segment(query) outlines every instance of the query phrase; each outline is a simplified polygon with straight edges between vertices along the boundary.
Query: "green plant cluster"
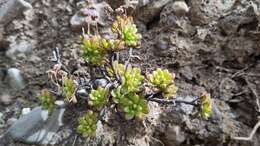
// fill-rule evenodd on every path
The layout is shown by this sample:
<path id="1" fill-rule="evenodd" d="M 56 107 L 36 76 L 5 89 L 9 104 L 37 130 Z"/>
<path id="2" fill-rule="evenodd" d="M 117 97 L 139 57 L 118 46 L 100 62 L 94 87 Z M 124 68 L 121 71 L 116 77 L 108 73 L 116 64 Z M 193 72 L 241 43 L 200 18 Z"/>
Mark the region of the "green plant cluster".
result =
<path id="1" fill-rule="evenodd" d="M 89 101 L 88 104 L 98 109 L 101 109 L 108 101 L 108 93 L 109 93 L 107 89 L 100 87 L 99 86 L 97 90 L 92 90 L 90 94 L 89 95 L 90 99 L 89 97 Z"/>
<path id="2" fill-rule="evenodd" d="M 206 93 L 203 93 L 200 97 L 200 111 L 201 109 L 200 113 L 201 117 L 206 118 L 204 119 L 208 119 L 210 116 L 212 112 L 212 100 L 210 94 Z"/>
<path id="3" fill-rule="evenodd" d="M 124 112 L 127 119 L 131 119 L 135 117 L 142 119 L 145 114 L 148 113 L 148 109 L 147 104 L 145 100 L 142 95 L 138 94 L 142 85 L 144 78 L 141 74 L 141 70 L 138 68 L 133 67 L 129 66 L 130 67 L 125 68 L 123 64 L 118 64 L 120 63 L 116 62 L 114 67 L 115 67 L 115 74 L 119 75 L 119 76 L 121 80 L 121 85 L 114 89 L 111 93 L 114 102 L 119 105 L 120 110 Z"/>
<path id="4" fill-rule="evenodd" d="M 112 52 L 114 52 L 122 50 L 128 47 L 137 47 L 140 42 L 141 36 L 137 31 L 136 25 L 133 23 L 133 19 L 131 17 L 127 17 L 121 16 L 122 17 L 117 17 L 117 20 L 113 23 L 112 28 L 113 32 L 118 34 L 118 38 L 114 39 L 105 39 L 98 35 L 91 35 L 83 36 L 82 39 L 82 43 L 80 47 L 83 51 L 83 58 L 88 62 L 97 65 L 101 65 L 105 63 L 106 59 L 105 60 L 106 55 Z"/>
<path id="5" fill-rule="evenodd" d="M 63 96 L 65 97 L 66 101 L 71 101 L 75 95 L 74 95 L 76 88 L 72 79 L 67 77 L 64 79 L 64 81 L 62 89 Z"/>
<path id="6" fill-rule="evenodd" d="M 149 82 L 155 87 L 159 89 L 163 94 L 163 96 L 167 98 L 167 99 L 172 98 L 174 97 L 177 91 L 177 87 L 175 85 L 173 81 L 174 81 L 174 75 L 170 74 L 168 70 L 163 70 L 159 68 L 155 71 L 152 71 L 154 72 L 150 75 L 148 77 Z"/>
<path id="7" fill-rule="evenodd" d="M 140 46 L 139 41 L 141 39 L 141 35 L 136 32 L 138 31 L 136 26 L 133 22 L 133 18 L 131 17 L 122 16 L 118 16 L 116 19 L 116 20 L 112 25 L 112 31 L 118 34 L 120 38 L 124 41 L 126 46 L 129 47 L 138 47 Z"/>
<path id="8" fill-rule="evenodd" d="M 42 89 L 41 95 L 39 97 L 41 104 L 42 108 L 46 110 L 48 110 L 49 113 L 53 113 L 52 112 L 54 108 L 55 102 L 54 104 L 55 100 L 54 102 L 54 97 L 50 95 L 49 91 L 45 89 L 43 91 Z"/>
<path id="9" fill-rule="evenodd" d="M 126 119 L 144 119 L 145 115 L 149 112 L 148 103 L 149 99 L 156 98 L 158 97 L 153 97 L 159 95 L 159 98 L 164 98 L 168 99 L 176 97 L 177 88 L 174 82 L 175 75 L 170 73 L 168 70 L 163 70 L 159 68 L 147 76 L 142 75 L 140 68 L 131 66 L 129 63 L 131 59 L 130 57 L 127 64 L 123 64 L 119 63 L 119 60 L 113 60 L 116 52 L 126 49 L 140 47 L 141 35 L 137 31 L 136 25 L 133 22 L 133 18 L 125 16 L 118 16 L 112 25 L 111 29 L 113 33 L 117 35 L 117 38 L 113 39 L 109 39 L 103 38 L 99 35 L 84 34 L 82 38 L 82 43 L 80 47 L 83 52 L 82 56 L 85 61 L 92 65 L 88 66 L 94 71 L 99 71 L 108 82 L 106 88 L 100 87 L 91 90 L 87 103 L 89 108 L 93 110 L 88 112 L 79 118 L 79 125 L 76 130 L 85 137 L 90 137 L 95 136 L 96 130 L 96 124 L 104 108 L 116 108 L 116 111 L 124 114 Z M 73 75 L 71 75 L 62 79 L 62 94 L 67 101 L 77 101 L 75 93 L 77 89 L 79 89 L 73 79 Z M 200 115 L 204 118 L 208 118 L 211 113 L 211 100 L 210 95 L 206 94 L 200 97 Z M 40 97 L 43 108 L 53 111 L 54 101 L 53 99 L 48 92 L 44 91 Z M 95 74 L 91 74 L 91 80 L 89 83 L 90 87 L 94 87 L 92 83 L 94 83 L 96 78 Z M 162 99 L 152 101 L 164 101 Z M 152 96 L 146 97 L 151 94 Z M 149 94 L 146 93 L 148 90 Z M 131 58 L 131 53 L 129 53 Z"/>
<path id="10" fill-rule="evenodd" d="M 91 111 L 90 111 L 86 113 L 81 117 L 79 119 L 79 124 L 77 128 L 77 132 L 81 134 L 85 137 L 91 137 L 95 136 L 96 132 L 96 126 L 97 118 L 97 114 Z"/>

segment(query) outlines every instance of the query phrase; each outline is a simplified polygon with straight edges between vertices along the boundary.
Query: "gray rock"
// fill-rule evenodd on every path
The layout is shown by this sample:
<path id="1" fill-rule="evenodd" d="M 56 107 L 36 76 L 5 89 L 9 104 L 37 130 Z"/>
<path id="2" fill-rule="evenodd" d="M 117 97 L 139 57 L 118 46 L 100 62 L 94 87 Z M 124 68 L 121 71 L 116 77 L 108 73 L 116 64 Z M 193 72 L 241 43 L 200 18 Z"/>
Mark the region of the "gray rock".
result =
<path id="1" fill-rule="evenodd" d="M 10 86 L 14 89 L 20 90 L 21 89 L 25 86 L 23 78 L 21 74 L 20 70 L 19 70 L 15 68 L 11 68 L 7 70 L 7 81 L 8 81 Z"/>
<path id="2" fill-rule="evenodd" d="M 201 0 L 193 0 L 191 1 L 190 12 L 190 17 L 192 24 L 196 25 L 200 25 L 207 24 L 213 21 L 214 20 L 216 20 L 227 13 L 232 7 L 236 0 L 224 0 L 226 1 L 220 0 L 207 0 L 209 1 Z"/>
<path id="3" fill-rule="evenodd" d="M 167 144 L 168 145 L 172 145 L 176 146 L 181 144 L 186 138 L 184 132 L 182 131 L 180 126 L 174 125 L 169 125 L 166 129 L 165 134 L 166 132 L 165 141 Z"/>
<path id="4" fill-rule="evenodd" d="M 184 16 L 188 13 L 189 9 L 187 5 L 184 1 L 174 1 L 176 2 L 171 2 L 166 5 L 162 10 L 160 14 L 160 23 L 163 27 L 167 27 L 165 29 L 171 28 L 175 29 L 176 28 L 182 28 L 181 23 L 180 25 L 180 20 L 182 20 Z"/>
<path id="5" fill-rule="evenodd" d="M 193 113 L 194 111 L 194 106 L 182 103 L 180 107 L 183 112 L 188 115 Z M 179 99 L 190 102 L 194 100 L 195 98 L 196 100 L 196 97 L 188 96 L 184 96 L 186 97 L 182 97 Z"/>
<path id="6" fill-rule="evenodd" d="M 18 42 L 14 42 L 11 44 L 10 45 L 8 51 L 6 51 L 6 56 L 7 56 L 12 59 L 14 60 L 18 57 L 22 55 L 25 55 L 23 56 L 30 54 L 32 52 L 34 45 L 34 43 L 32 42 L 28 42 L 23 40 L 23 41 Z"/>
<path id="7" fill-rule="evenodd" d="M 5 126 L 5 122 L 3 118 L 3 113 L 0 112 L 0 128 L 4 127 Z"/>
<path id="8" fill-rule="evenodd" d="M 105 79 L 96 79 L 94 82 L 93 86 L 95 89 L 99 87 L 104 87 L 102 88 L 106 87 L 107 83 L 108 85 L 108 81 Z"/>
<path id="9" fill-rule="evenodd" d="M 8 130 L 6 136 L 10 136 L 12 138 L 17 141 L 20 141 L 26 143 L 42 144 L 45 145 L 50 144 L 51 141 L 53 145 L 54 144 L 57 144 L 58 140 L 53 142 L 53 137 L 55 137 L 56 133 L 63 124 L 62 121 L 63 116 L 65 109 L 63 108 L 56 108 L 50 116 L 48 115 L 48 111 L 40 109 L 42 108 L 40 107 L 36 107 L 29 113 L 25 115 L 24 115 L 13 124 Z"/>
<path id="10" fill-rule="evenodd" d="M 88 95 L 89 95 L 88 91 L 85 89 L 81 89 L 77 90 L 77 95 L 81 98 L 85 100 L 88 99 Z"/>
<path id="11" fill-rule="evenodd" d="M 161 11 L 166 4 L 172 0 L 156 0 L 152 1 L 148 3 L 147 2 L 145 6 L 140 6 L 142 7 L 138 8 L 136 13 L 137 15 L 138 20 L 139 20 L 144 23 L 146 24 L 152 21 L 153 19 L 154 21 L 154 18 L 159 16 Z"/>
<path id="12" fill-rule="evenodd" d="M 1 95 L 0 96 L 0 104 L 3 103 L 4 105 L 8 105 L 12 103 L 13 99 L 13 97 L 11 95 L 7 94 L 3 94 Z"/>
<path id="13" fill-rule="evenodd" d="M 105 2 L 101 2 L 103 3 L 97 3 L 93 5 L 94 9 L 88 10 L 85 8 L 83 8 L 74 15 L 72 17 L 70 20 L 70 24 L 72 28 L 72 29 L 77 30 L 81 30 L 82 27 L 86 27 L 87 26 L 87 22 L 91 25 L 93 26 L 97 24 L 96 23 L 102 26 L 104 26 L 108 25 L 109 18 L 111 18 L 110 14 L 113 10 L 110 6 L 110 5 Z M 94 21 L 90 18 L 88 22 L 87 19 L 89 18 L 86 18 L 91 16 L 92 15 L 98 16 L 96 17 L 98 18 Z M 83 11 L 85 11 L 85 13 L 90 13 L 89 16 L 87 16 L 83 14 Z"/>
<path id="14" fill-rule="evenodd" d="M 31 4 L 23 0 L 2 0 L 0 3 L 0 25 L 5 25 L 14 19 L 19 16 L 26 10 L 32 8 Z"/>
<path id="15" fill-rule="evenodd" d="M 219 21 L 218 25 L 221 30 L 226 34 L 229 35 L 237 33 L 237 32 L 244 27 L 241 26 L 245 26 L 251 24 L 252 24 L 253 27 L 255 23 L 255 29 L 256 29 L 258 22 L 257 16 L 256 12 L 255 12 L 253 7 L 249 7 L 248 9 L 243 11 L 242 14 L 238 13 L 233 13 L 225 17 Z"/>

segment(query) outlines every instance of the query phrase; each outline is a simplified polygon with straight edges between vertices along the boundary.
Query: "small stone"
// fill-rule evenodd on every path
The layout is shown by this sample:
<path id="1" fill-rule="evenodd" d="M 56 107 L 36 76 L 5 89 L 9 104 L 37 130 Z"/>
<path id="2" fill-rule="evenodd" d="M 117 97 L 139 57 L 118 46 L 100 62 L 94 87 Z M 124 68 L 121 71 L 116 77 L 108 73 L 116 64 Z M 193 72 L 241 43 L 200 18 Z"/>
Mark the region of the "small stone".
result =
<path id="1" fill-rule="evenodd" d="M 179 105 L 181 105 L 180 108 L 183 113 L 187 115 L 191 114 L 195 111 L 192 110 L 194 110 L 194 106 L 192 105 L 190 105 L 182 103 Z M 197 98 L 195 97 L 190 96 L 187 96 L 183 97 L 176 97 L 178 98 L 185 101 L 190 102 L 194 100 L 195 99 Z"/>
<path id="2" fill-rule="evenodd" d="M 163 38 L 165 37 L 161 36 L 159 37 L 157 42 L 155 42 L 154 47 L 155 45 L 153 52 L 156 56 L 160 56 L 164 57 L 164 56 L 168 55 L 169 51 L 168 53 L 170 46 L 168 40 L 168 38 Z"/>
<path id="3" fill-rule="evenodd" d="M 7 134 L 4 136 L 9 136 L 15 140 L 18 141 L 30 144 L 39 144 L 46 145 L 50 144 L 53 139 L 57 133 L 56 133 L 63 124 L 62 121 L 63 116 L 65 109 L 63 108 L 58 108 L 54 110 L 49 116 L 48 111 L 44 110 L 40 107 L 35 107 L 32 111 L 25 115 L 21 117 L 7 130 Z M 59 144 L 57 143 L 51 143 L 54 144 Z"/>
<path id="4" fill-rule="evenodd" d="M 74 15 L 72 17 L 70 20 L 70 24 L 72 28 L 72 29 L 77 30 L 81 30 L 82 27 L 86 27 L 88 22 L 91 26 L 95 26 L 97 24 L 104 26 L 108 25 L 109 19 L 110 17 L 111 19 L 110 13 L 114 11 L 113 10 L 110 6 L 110 5 L 105 2 L 103 2 L 99 3 L 93 4 L 93 7 L 94 9 L 83 8 Z M 91 15 L 93 15 L 98 18 L 95 19 L 97 20 L 92 20 Z"/>
<path id="5" fill-rule="evenodd" d="M 31 110 L 30 108 L 23 108 L 22 111 L 22 115 L 24 115 L 28 114 Z"/>
<path id="6" fill-rule="evenodd" d="M 3 118 L 3 113 L 0 112 L 0 128 L 4 127 L 5 126 L 5 122 Z"/>
<path id="7" fill-rule="evenodd" d="M 12 101 L 13 97 L 8 94 L 2 94 L 4 95 L 0 95 L 0 103 L 3 103 L 4 105 L 8 105 L 12 103 L 13 99 Z"/>
<path id="8" fill-rule="evenodd" d="M 6 52 L 6 56 L 14 60 L 20 55 L 18 54 L 22 54 L 27 55 L 31 53 L 33 49 L 34 45 L 34 42 L 28 42 L 23 40 L 19 42 L 14 41 L 14 42 L 10 44 L 8 51 Z"/>
<path id="9" fill-rule="evenodd" d="M 193 0 L 191 1 L 190 2 L 190 19 L 192 24 L 195 25 L 201 25 L 208 24 L 224 15 L 231 9 L 234 4 L 236 0 L 224 0 L 226 1 L 220 0 L 206 0 L 208 1 L 202 0 Z"/>
<path id="10" fill-rule="evenodd" d="M 1 24 L 3 25 L 7 24 L 14 19 L 19 16 L 25 11 L 32 8 L 31 4 L 23 0 L 3 0 L 0 4 L 0 26 Z"/>
<path id="11" fill-rule="evenodd" d="M 61 107 L 65 105 L 65 102 L 62 100 L 56 100 L 55 103 L 56 105 Z"/>
<path id="12" fill-rule="evenodd" d="M 155 47 L 161 50 L 165 50 L 169 48 L 169 46 L 168 42 L 163 40 L 159 40 L 155 45 L 157 46 Z"/>
<path id="13" fill-rule="evenodd" d="M 25 84 L 24 83 L 23 78 L 20 72 L 21 71 L 15 68 L 11 68 L 7 70 L 7 81 L 8 81 L 10 86 L 14 89 L 20 90 L 20 89 L 24 88 Z"/>
<path id="14" fill-rule="evenodd" d="M 104 87 L 102 88 L 106 87 L 107 83 L 108 85 L 108 81 L 105 79 L 97 79 L 94 81 L 93 88 L 96 89 L 99 87 Z"/>
<path id="15" fill-rule="evenodd" d="M 202 40 L 204 41 L 209 33 L 210 33 L 208 29 L 200 28 L 198 28 L 197 31 L 197 37 Z"/>
<path id="16" fill-rule="evenodd" d="M 221 19 L 220 20 L 218 24 L 219 27 L 222 31 L 224 33 L 227 35 L 235 34 L 236 33 L 244 27 L 242 26 L 245 26 L 251 24 L 251 29 L 256 29 L 257 27 L 258 22 L 257 18 L 257 14 L 252 10 L 251 11 L 252 7 L 249 7 L 248 9 L 238 14 L 236 13 L 232 13 L 232 14 L 225 17 Z"/>
<path id="17" fill-rule="evenodd" d="M 80 98 L 85 99 L 85 100 L 89 98 L 88 97 L 89 94 L 86 89 L 80 89 L 77 91 L 77 95 L 78 94 Z"/>
<path id="18" fill-rule="evenodd" d="M 182 131 L 180 126 L 174 125 L 169 125 L 166 129 L 165 134 L 166 132 L 166 142 L 168 146 L 168 144 L 171 145 L 180 145 L 186 138 L 184 132 Z"/>
<path id="19" fill-rule="evenodd" d="M 173 2 L 172 6 L 174 14 L 179 17 L 184 16 L 188 13 L 189 9 L 189 8 L 186 3 L 185 1 L 176 1 L 174 2 Z"/>
<path id="20" fill-rule="evenodd" d="M 154 0 L 148 3 L 146 3 L 146 5 L 139 8 L 138 9 L 136 13 L 137 15 L 138 20 L 139 20 L 144 23 L 146 24 L 152 21 L 153 19 L 154 21 L 154 18 L 158 16 L 165 5 L 171 1 L 172 0 Z"/>

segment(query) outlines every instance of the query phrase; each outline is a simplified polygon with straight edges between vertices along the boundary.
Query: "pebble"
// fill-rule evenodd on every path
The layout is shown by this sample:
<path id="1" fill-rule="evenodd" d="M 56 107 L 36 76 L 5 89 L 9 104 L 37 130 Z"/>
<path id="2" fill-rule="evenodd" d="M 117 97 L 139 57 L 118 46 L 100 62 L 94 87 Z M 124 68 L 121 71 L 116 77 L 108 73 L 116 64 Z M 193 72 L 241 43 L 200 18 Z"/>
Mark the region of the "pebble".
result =
<path id="1" fill-rule="evenodd" d="M 8 94 L 2 94 L 4 95 L 0 95 L 0 103 L 3 103 L 4 105 L 8 105 L 12 103 L 13 99 L 12 101 L 13 97 Z"/>
<path id="2" fill-rule="evenodd" d="M 171 145 L 180 145 L 186 138 L 184 132 L 182 131 L 180 126 L 176 125 L 169 125 L 166 129 L 165 133 L 167 133 L 166 136 L 166 142 L 170 144 Z"/>
<path id="3" fill-rule="evenodd" d="M 91 25 L 95 26 L 96 24 L 96 23 L 102 26 L 104 26 L 108 24 L 109 18 L 111 18 L 110 14 L 113 10 L 110 6 L 110 5 L 105 2 L 100 2 L 102 3 L 97 3 L 92 6 L 96 9 L 92 10 L 92 9 L 87 10 L 86 8 L 83 8 L 79 11 L 74 14 L 70 20 L 70 24 L 73 30 L 81 30 L 82 27 L 87 26 L 87 24 L 86 19 L 89 17 L 82 15 L 82 11 L 90 13 L 90 15 L 94 15 L 98 17 L 97 18 L 95 21 L 90 20 L 87 22 Z"/>
<path id="4" fill-rule="evenodd" d="M 0 128 L 4 127 L 5 126 L 5 122 L 3 118 L 3 113 L 0 112 Z"/>
<path id="5" fill-rule="evenodd" d="M 2 0 L 0 6 L 0 25 L 5 25 L 7 24 L 18 16 L 21 16 L 22 13 L 27 10 L 32 8 L 31 4 L 23 0 Z"/>
<path id="6" fill-rule="evenodd" d="M 28 114 L 31 110 L 30 108 L 23 108 L 22 111 L 22 115 L 24 115 Z"/>
<path id="7" fill-rule="evenodd" d="M 8 81 L 10 86 L 14 89 L 20 90 L 20 89 L 24 88 L 25 85 L 24 82 L 23 78 L 19 69 L 13 68 L 11 68 L 7 70 L 7 81 Z"/>
<path id="8" fill-rule="evenodd" d="M 11 59 L 15 60 L 16 59 L 26 58 L 26 56 L 32 52 L 34 45 L 34 43 L 32 42 L 28 42 L 23 40 L 19 42 L 17 42 L 14 40 L 10 45 L 9 49 L 6 52 L 6 56 L 10 58 Z"/>
<path id="9" fill-rule="evenodd" d="M 57 132 L 63 124 L 63 122 L 62 121 L 65 109 L 63 108 L 56 108 L 50 116 L 48 113 L 48 111 L 44 110 L 40 107 L 36 107 L 30 112 L 26 114 L 21 116 L 7 131 L 7 134 L 4 136 L 9 136 L 15 140 L 18 141 L 25 143 L 32 144 L 40 144 L 44 145 L 53 144 L 57 144 L 62 140 L 56 141 L 53 137 L 57 136 Z"/>
<path id="10" fill-rule="evenodd" d="M 172 6 L 174 14 L 179 17 L 185 16 L 185 13 L 186 15 L 189 11 L 189 8 L 186 3 L 185 1 L 177 1 L 173 2 Z"/>
<path id="11" fill-rule="evenodd" d="M 104 87 L 102 88 L 106 87 L 107 83 L 108 85 L 108 81 L 105 79 L 96 79 L 94 82 L 93 86 L 94 88 L 95 89 L 99 87 Z"/>

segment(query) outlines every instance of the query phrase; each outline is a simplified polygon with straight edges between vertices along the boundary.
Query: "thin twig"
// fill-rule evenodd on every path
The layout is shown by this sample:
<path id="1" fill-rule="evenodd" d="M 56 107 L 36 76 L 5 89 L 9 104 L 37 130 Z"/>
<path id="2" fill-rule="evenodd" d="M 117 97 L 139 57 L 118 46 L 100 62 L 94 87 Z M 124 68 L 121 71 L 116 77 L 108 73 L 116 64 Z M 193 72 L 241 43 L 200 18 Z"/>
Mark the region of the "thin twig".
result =
<path id="1" fill-rule="evenodd" d="M 231 77 L 232 78 L 234 78 L 241 75 L 242 74 L 247 70 L 255 65 L 256 64 L 251 64 L 246 67 L 234 73 Z"/>
<path id="2" fill-rule="evenodd" d="M 199 105 L 194 102 L 197 100 L 192 101 L 178 100 L 173 99 L 173 100 L 162 99 L 158 98 L 151 98 L 146 100 L 151 101 L 152 101 L 162 104 L 172 104 L 181 103 L 191 105 L 196 106 Z"/>
<path id="3" fill-rule="evenodd" d="M 255 125 L 253 129 L 248 137 L 234 137 L 231 139 L 237 140 L 246 141 L 250 141 L 254 138 L 253 137 L 257 130 L 260 126 L 260 120 L 259 120 L 256 125 Z"/>
<path id="4" fill-rule="evenodd" d="M 76 142 L 77 136 L 78 135 L 76 135 L 73 142 L 72 146 L 74 146 Z"/>
<path id="5" fill-rule="evenodd" d="M 256 93 L 256 89 L 255 91 L 252 85 L 249 81 L 247 77 L 244 77 L 245 80 L 248 86 L 248 87 L 254 96 L 256 101 L 257 109 L 256 109 L 259 114 L 260 112 L 260 99 L 257 92 Z"/>

